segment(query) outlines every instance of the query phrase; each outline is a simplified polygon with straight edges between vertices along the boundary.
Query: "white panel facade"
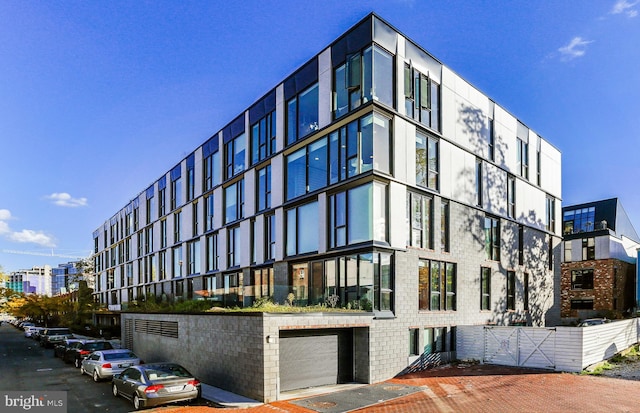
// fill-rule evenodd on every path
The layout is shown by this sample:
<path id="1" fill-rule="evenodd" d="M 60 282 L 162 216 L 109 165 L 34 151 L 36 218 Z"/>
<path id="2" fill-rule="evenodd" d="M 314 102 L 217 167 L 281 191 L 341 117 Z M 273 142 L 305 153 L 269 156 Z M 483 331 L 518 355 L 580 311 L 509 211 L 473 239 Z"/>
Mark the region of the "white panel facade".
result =
<path id="1" fill-rule="evenodd" d="M 493 164 L 485 163 L 485 174 L 487 182 L 487 186 L 484 193 L 483 201 L 485 210 L 490 213 L 504 216 L 506 215 L 507 203 L 506 189 L 507 181 L 507 173 L 494 165 Z"/>
<path id="2" fill-rule="evenodd" d="M 319 77 L 318 81 L 319 111 L 319 127 L 322 128 L 328 125 L 332 122 L 332 113 L 331 109 L 332 105 L 332 80 L 331 49 L 328 48 L 318 55 L 318 63 Z"/>
<path id="3" fill-rule="evenodd" d="M 501 167 L 505 168 L 511 173 L 516 174 L 517 151 L 516 146 L 517 119 L 503 109 L 500 105 L 495 105 L 494 120 L 494 131 L 496 143 L 495 158 L 495 162 Z"/>
<path id="4" fill-rule="evenodd" d="M 389 240 L 390 245 L 395 248 L 404 248 L 406 245 L 408 237 L 407 212 L 407 186 L 391 181 L 388 190 L 389 194 L 388 198 Z"/>

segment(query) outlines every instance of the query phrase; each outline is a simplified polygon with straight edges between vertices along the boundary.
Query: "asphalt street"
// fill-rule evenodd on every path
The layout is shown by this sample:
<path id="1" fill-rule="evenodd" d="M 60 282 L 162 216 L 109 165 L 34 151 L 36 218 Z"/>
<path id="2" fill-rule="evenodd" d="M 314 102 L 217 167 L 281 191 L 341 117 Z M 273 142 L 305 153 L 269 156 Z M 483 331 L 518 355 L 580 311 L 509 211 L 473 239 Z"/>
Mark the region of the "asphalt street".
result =
<path id="1" fill-rule="evenodd" d="M 67 391 L 68 413 L 104 412 L 121 413 L 133 411 L 133 406 L 123 398 L 116 398 L 111 395 L 110 382 L 94 383 L 88 375 L 81 376 L 80 370 L 53 356 L 53 349 L 45 349 L 39 346 L 38 342 L 24 336 L 22 331 L 7 323 L 3 323 L 0 327 L 0 390 L 11 391 Z"/>

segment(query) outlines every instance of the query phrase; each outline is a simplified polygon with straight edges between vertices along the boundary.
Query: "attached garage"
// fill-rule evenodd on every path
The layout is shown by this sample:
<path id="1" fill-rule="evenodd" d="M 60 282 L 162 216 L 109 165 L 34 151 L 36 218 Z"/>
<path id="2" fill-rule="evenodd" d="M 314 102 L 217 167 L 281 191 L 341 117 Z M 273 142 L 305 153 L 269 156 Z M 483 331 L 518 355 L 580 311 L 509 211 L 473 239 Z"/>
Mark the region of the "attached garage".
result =
<path id="1" fill-rule="evenodd" d="M 353 380 L 353 331 L 349 329 L 327 330 L 280 331 L 279 357 L 280 371 L 280 392 L 284 391 L 349 382 Z"/>

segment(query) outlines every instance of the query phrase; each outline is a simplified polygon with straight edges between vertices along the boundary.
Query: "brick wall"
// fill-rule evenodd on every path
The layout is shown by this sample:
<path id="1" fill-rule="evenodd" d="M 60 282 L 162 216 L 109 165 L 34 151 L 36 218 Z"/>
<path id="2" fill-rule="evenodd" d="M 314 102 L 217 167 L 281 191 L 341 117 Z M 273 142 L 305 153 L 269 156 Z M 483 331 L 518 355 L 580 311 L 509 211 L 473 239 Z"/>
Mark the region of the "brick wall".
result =
<path id="1" fill-rule="evenodd" d="M 635 265 L 614 259 L 604 259 L 562 263 L 561 292 L 562 297 L 561 310 L 561 316 L 566 319 L 582 319 L 597 316 L 605 316 L 611 318 L 619 318 L 629 309 L 635 306 L 634 298 L 635 284 Z M 572 270 L 593 269 L 593 289 L 572 289 Z M 571 299 L 593 299 L 593 310 L 571 310 Z"/>

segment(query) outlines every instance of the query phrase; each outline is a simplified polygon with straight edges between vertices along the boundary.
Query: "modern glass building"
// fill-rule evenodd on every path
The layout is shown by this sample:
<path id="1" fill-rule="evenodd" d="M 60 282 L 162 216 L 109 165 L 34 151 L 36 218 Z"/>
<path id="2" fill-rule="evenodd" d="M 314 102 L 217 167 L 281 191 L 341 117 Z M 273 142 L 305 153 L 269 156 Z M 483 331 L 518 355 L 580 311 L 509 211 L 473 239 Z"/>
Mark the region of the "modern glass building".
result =
<path id="1" fill-rule="evenodd" d="M 283 319 L 275 323 L 277 341 L 263 337 L 262 346 L 278 345 L 279 362 L 263 366 L 264 380 L 255 392 L 234 383 L 231 389 L 265 400 L 277 399 L 277 393 L 309 382 L 297 379 L 295 371 L 312 371 L 334 357 L 312 360 L 318 337 L 337 336 L 335 355 L 340 373 L 331 379 L 371 382 L 387 379 L 432 353 L 455 358 L 457 324 L 505 324 L 552 325 L 559 322 L 559 308 L 561 168 L 561 153 L 536 132 L 379 17 L 372 13 L 278 84 L 167 171 L 163 172 L 93 232 L 97 299 L 115 311 L 133 300 L 156 298 L 167 300 L 204 299 L 216 306 L 251 306 L 258 298 L 298 306 L 318 305 L 363 310 L 358 321 L 320 328 L 312 319 L 294 322 L 295 330 Z M 297 346 L 307 348 L 306 369 L 286 361 Z M 144 331 L 122 326 L 132 345 L 144 349 Z M 233 364 L 224 373 L 233 374 Z"/>

